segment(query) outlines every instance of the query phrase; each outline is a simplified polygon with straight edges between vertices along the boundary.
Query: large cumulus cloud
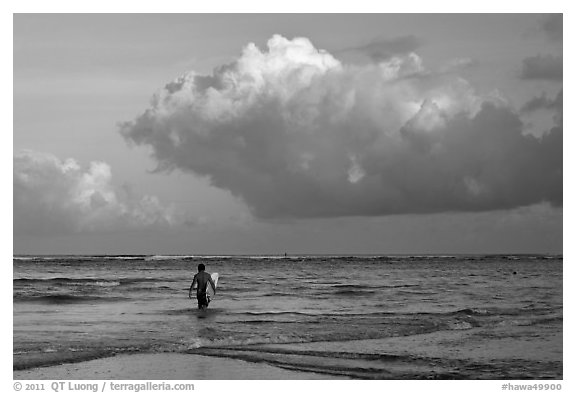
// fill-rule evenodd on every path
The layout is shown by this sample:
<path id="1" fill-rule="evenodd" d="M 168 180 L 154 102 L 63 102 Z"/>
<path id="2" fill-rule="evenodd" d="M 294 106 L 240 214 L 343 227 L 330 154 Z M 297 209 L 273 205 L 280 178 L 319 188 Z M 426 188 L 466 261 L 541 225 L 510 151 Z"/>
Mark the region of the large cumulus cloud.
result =
<path id="1" fill-rule="evenodd" d="M 111 181 L 111 168 L 104 162 L 93 162 L 87 167 L 82 167 L 73 159 L 62 160 L 50 154 L 28 151 L 20 151 L 15 154 L 13 164 L 14 220 L 14 230 L 16 234 L 47 233 L 54 234 L 125 229 L 135 229 L 155 227 L 166 227 L 175 222 L 172 210 L 161 205 L 157 198 L 150 196 L 138 196 L 127 187 L 115 187 Z"/>
<path id="2" fill-rule="evenodd" d="M 465 80 L 453 75 L 426 70 L 420 57 L 414 53 L 400 54 L 370 65 L 345 65 L 326 51 L 318 50 L 305 38 L 287 39 L 276 35 L 269 40 L 267 52 L 250 43 L 236 61 L 215 69 L 211 76 L 190 72 L 168 84 L 153 98 L 150 108 L 135 120 L 121 124 L 121 134 L 132 144 L 150 146 L 160 171 L 177 169 L 209 178 L 213 184 L 243 198 L 258 217 L 309 217 L 493 210 L 528 205 L 545 201 L 558 205 L 562 203 L 562 129 L 559 125 L 540 138 L 524 134 L 519 115 L 497 96 L 481 98 Z"/>

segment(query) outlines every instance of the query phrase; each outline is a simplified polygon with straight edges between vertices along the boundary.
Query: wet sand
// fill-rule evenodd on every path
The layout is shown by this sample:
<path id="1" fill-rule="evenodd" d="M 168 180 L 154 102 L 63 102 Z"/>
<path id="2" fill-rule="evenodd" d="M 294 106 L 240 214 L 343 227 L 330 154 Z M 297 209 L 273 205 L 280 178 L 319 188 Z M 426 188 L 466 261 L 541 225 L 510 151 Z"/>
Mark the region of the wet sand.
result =
<path id="1" fill-rule="evenodd" d="M 137 354 L 135 355 L 123 355 L 77 363 L 23 370 L 13 372 L 13 379 L 18 380 L 42 380 L 46 379 L 57 380 L 63 379 L 68 380 L 299 380 L 322 379 L 336 379 L 329 375 L 292 371 L 259 363 L 254 363 L 237 360 L 196 355 L 176 354 Z"/>

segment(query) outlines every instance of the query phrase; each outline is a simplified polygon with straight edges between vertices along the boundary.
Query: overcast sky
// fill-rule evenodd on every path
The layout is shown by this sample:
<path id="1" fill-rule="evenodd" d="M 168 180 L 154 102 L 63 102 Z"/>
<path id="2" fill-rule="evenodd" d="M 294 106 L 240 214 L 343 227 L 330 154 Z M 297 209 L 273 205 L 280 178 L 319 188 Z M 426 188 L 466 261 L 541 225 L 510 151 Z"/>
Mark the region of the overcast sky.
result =
<path id="1" fill-rule="evenodd" d="M 562 253 L 562 16 L 533 14 L 477 15 L 319 15 L 201 15 L 21 14 L 14 16 L 14 254 L 44 253 L 153 254 L 311 253 Z"/>

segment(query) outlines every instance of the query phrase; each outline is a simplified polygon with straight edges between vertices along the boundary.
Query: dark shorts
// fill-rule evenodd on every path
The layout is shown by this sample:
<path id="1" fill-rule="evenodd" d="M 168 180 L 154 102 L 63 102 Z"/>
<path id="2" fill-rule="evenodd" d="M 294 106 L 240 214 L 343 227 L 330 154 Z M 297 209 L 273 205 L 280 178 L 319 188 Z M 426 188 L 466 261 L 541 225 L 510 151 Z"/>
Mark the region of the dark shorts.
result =
<path id="1" fill-rule="evenodd" d="M 198 293 L 197 296 L 198 304 L 198 308 L 200 309 L 204 307 L 208 307 L 209 301 L 209 300 L 207 297 L 206 293 Z"/>

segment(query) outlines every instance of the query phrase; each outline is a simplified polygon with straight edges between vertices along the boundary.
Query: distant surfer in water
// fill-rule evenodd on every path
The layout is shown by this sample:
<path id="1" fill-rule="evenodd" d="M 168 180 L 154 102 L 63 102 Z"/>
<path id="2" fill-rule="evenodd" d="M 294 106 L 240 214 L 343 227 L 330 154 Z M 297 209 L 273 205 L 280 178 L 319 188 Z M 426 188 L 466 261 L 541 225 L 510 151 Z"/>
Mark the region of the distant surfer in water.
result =
<path id="1" fill-rule="evenodd" d="M 198 308 L 203 310 L 207 308 L 209 303 L 206 292 L 208 283 L 210 283 L 215 295 L 216 293 L 216 287 L 214 282 L 211 277 L 212 276 L 205 271 L 205 265 L 201 263 L 198 266 L 198 273 L 194 277 L 191 285 L 189 291 L 189 298 L 192 298 L 192 290 L 195 284 L 197 285 L 197 292 Z"/>

